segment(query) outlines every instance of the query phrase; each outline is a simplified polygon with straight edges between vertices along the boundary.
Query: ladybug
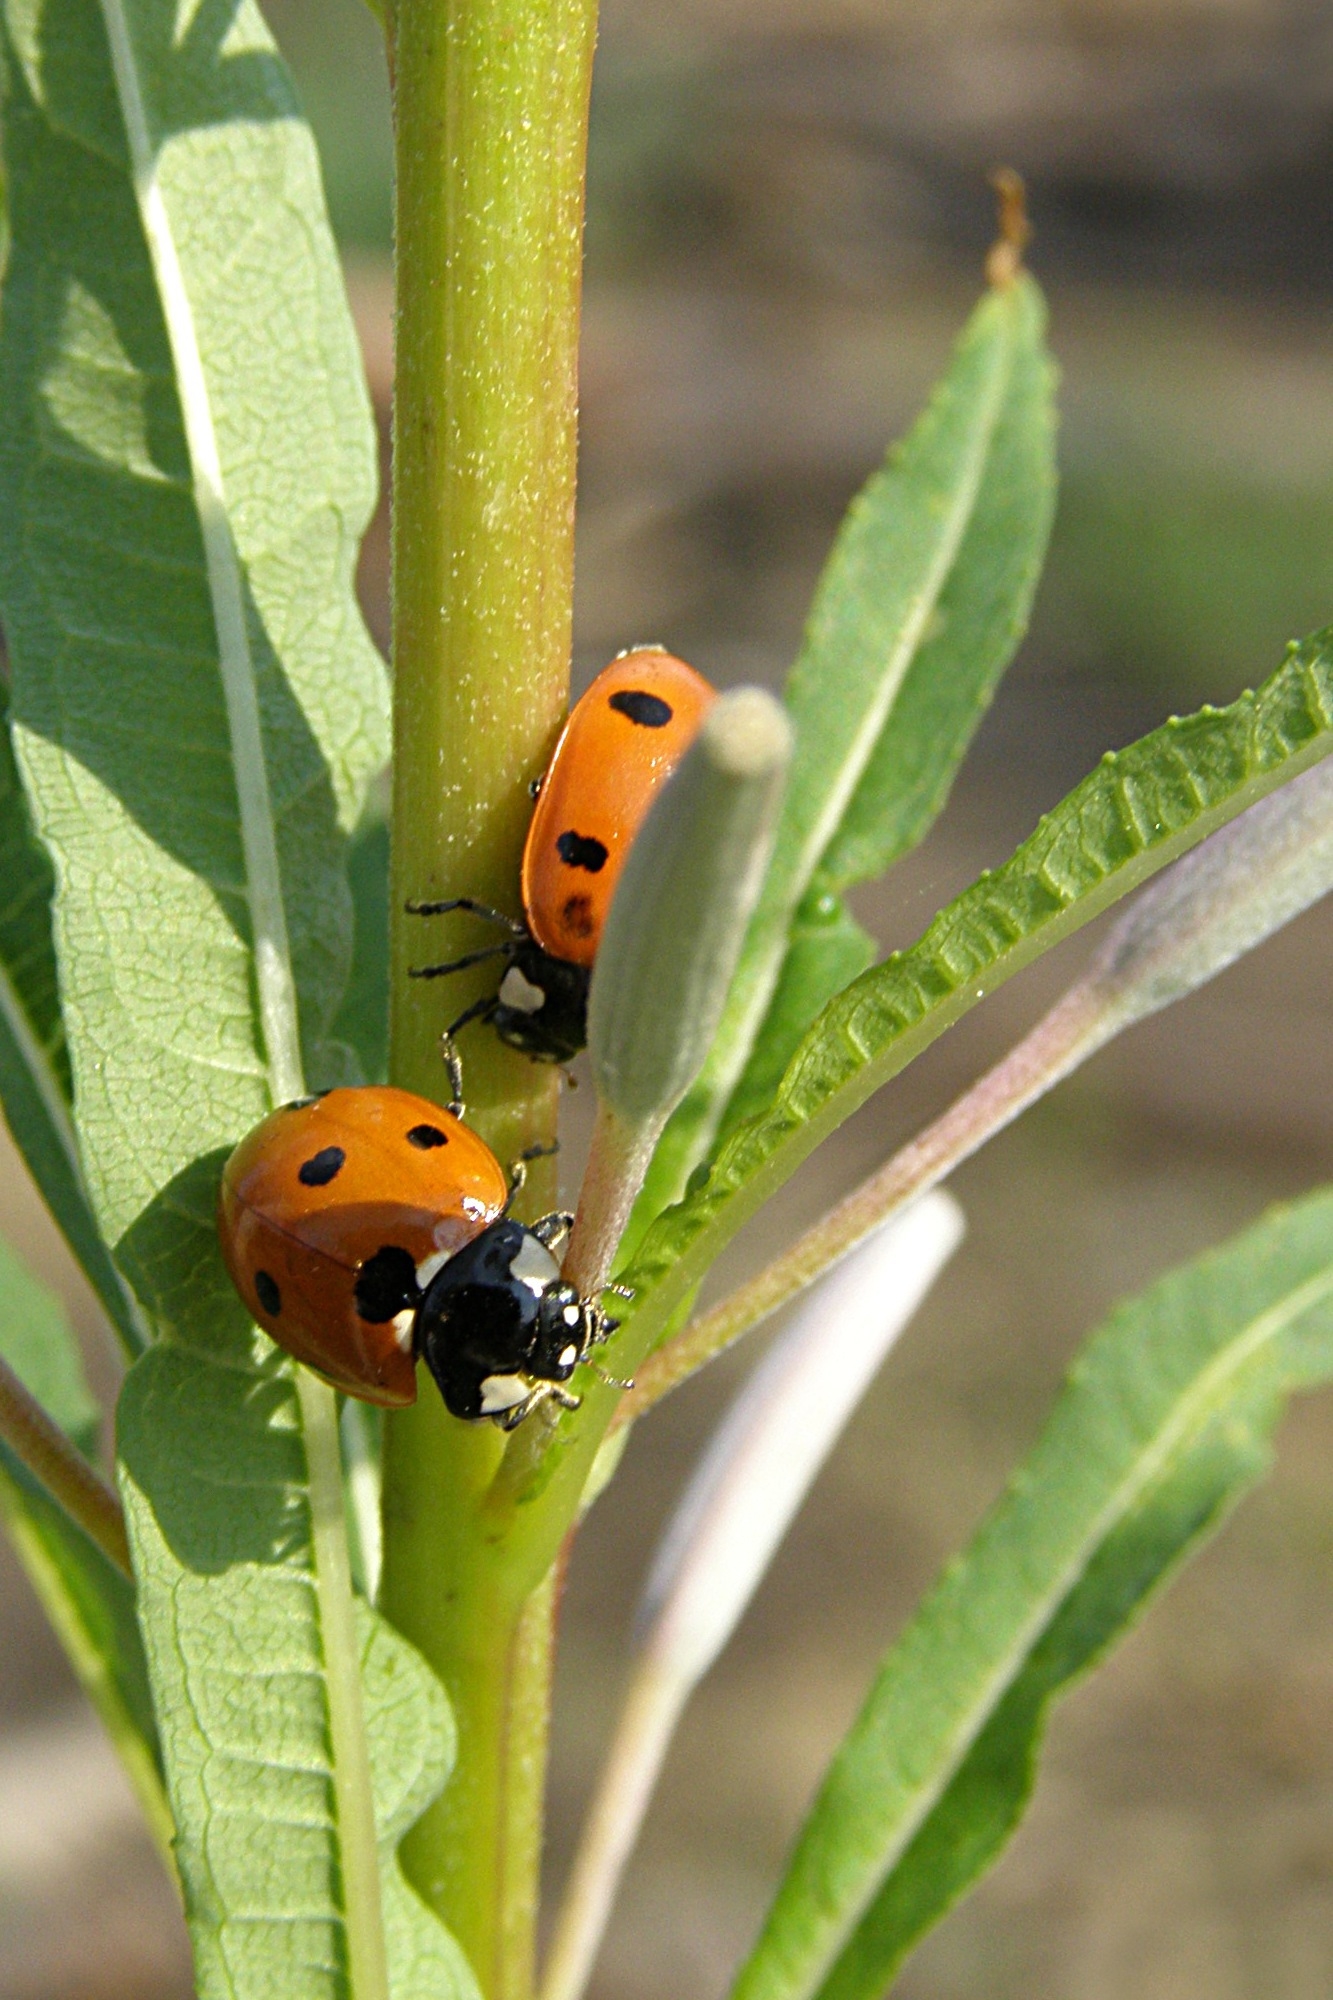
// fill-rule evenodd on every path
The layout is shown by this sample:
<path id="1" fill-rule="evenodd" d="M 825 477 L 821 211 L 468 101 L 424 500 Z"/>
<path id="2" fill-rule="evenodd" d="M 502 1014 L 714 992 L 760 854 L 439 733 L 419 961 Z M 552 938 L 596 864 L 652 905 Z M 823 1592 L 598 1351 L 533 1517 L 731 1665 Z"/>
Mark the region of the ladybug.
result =
<path id="1" fill-rule="evenodd" d="M 526 1227 L 507 1214 L 526 1172 L 522 1161 L 508 1177 L 483 1141 L 451 1110 L 389 1085 L 335 1089 L 276 1109 L 239 1143 L 222 1172 L 218 1224 L 224 1262 L 249 1312 L 275 1341 L 340 1391 L 386 1406 L 406 1406 L 416 1398 L 416 1361 L 424 1358 L 452 1415 L 467 1419 L 493 1418 L 509 1430 L 549 1397 L 572 1409 L 580 1400 L 560 1387 L 618 1323 L 562 1279 L 554 1253 L 573 1220 L 559 1212 Z"/>
<path id="2" fill-rule="evenodd" d="M 623 863 L 654 799 L 698 733 L 717 693 L 695 670 L 663 649 L 646 647 L 624 653 L 597 677 L 569 715 L 543 777 L 534 786 L 537 802 L 524 847 L 521 872 L 522 922 L 467 897 L 408 904 L 409 912 L 425 916 L 467 911 L 509 931 L 507 939 L 444 964 L 413 968 L 412 977 L 443 977 L 492 957 L 508 960 L 497 991 L 470 1006 L 448 1029 L 446 1043 L 473 1019 L 489 1019 L 502 1040 L 540 1061 L 567 1062 L 585 1045 L 589 977 Z"/>

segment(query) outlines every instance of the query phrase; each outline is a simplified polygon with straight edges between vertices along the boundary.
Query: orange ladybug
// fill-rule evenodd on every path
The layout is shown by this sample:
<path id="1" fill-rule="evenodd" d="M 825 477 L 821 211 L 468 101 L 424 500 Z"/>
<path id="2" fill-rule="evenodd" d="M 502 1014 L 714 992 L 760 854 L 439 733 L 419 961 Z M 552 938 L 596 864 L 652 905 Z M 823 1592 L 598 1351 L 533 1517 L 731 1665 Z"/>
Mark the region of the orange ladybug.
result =
<path id="1" fill-rule="evenodd" d="M 521 1161 L 508 1178 L 484 1142 L 451 1111 L 392 1086 L 340 1088 L 275 1110 L 241 1141 L 224 1167 L 219 1199 L 218 1232 L 227 1269 L 250 1313 L 278 1344 L 345 1393 L 382 1405 L 403 1406 L 416 1400 L 416 1359 L 425 1359 L 451 1414 L 471 1421 L 489 1417 L 509 1430 L 547 1397 L 573 1409 L 579 1401 L 562 1386 L 615 1326 L 597 1299 L 584 1298 L 562 1278 L 553 1251 L 569 1230 L 573 1217 L 557 1212 L 527 1227 L 506 1213 L 525 1173 Z"/>
<path id="2" fill-rule="evenodd" d="M 637 648 L 620 656 L 597 677 L 570 714 L 536 792 L 537 802 L 525 844 L 521 867 L 522 923 L 468 897 L 408 905 L 423 917 L 465 910 L 509 930 L 505 941 L 444 964 L 413 969 L 412 977 L 439 978 L 493 956 L 508 961 L 497 992 L 480 999 L 451 1025 L 450 1038 L 475 1018 L 489 1019 L 502 1039 L 539 1060 L 566 1062 L 585 1045 L 589 977 L 621 868 L 657 793 L 689 749 L 717 693 L 690 665 L 660 648 Z"/>
<path id="3" fill-rule="evenodd" d="M 385 1406 L 409 1404 L 416 1396 L 413 1321 L 419 1295 L 435 1269 L 503 1213 L 509 1191 L 506 1176 L 489 1148 L 452 1113 L 406 1091 L 379 1086 L 337 1089 L 274 1111 L 239 1144 L 225 1165 L 220 1192 L 219 1233 L 228 1271 L 253 1317 L 276 1341 L 339 1388 Z"/>

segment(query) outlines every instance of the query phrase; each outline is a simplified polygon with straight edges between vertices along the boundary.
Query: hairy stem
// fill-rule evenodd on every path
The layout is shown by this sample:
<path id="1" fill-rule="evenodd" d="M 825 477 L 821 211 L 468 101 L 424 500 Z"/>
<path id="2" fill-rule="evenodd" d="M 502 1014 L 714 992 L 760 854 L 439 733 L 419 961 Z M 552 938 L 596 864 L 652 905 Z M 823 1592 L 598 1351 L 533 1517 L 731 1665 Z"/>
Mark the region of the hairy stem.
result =
<path id="1" fill-rule="evenodd" d="M 476 918 L 422 920 L 405 914 L 406 900 L 466 895 L 516 912 L 519 859 L 531 803 L 527 783 L 542 770 L 567 701 L 571 625 L 578 320 L 587 106 L 595 25 L 595 0 L 546 0 L 542 7 L 498 8 L 481 0 L 398 0 L 393 16 L 396 146 L 397 342 L 393 511 L 395 706 L 391 967 L 391 1072 L 396 1082 L 438 1098 L 445 1090 L 438 1035 L 496 976 L 484 966 L 440 982 L 412 981 L 408 971 L 487 943 Z M 386 1421 L 383 1609 L 436 1667 L 454 1703 L 461 1751 L 454 1777 L 404 1849 L 412 1879 L 469 1951 L 487 2000 L 523 2000 L 530 1974 L 537 1849 L 512 1842 L 513 1800 L 539 1820 L 541 1756 L 534 1754 L 533 1643 L 524 1605 L 541 1572 L 517 1585 L 478 1523 L 478 1502 L 502 1455 L 500 1433 L 447 1418 L 428 1389 L 420 1405 Z M 557 1079 L 475 1027 L 462 1038 L 469 1117 L 504 1160 L 554 1137 Z M 537 1172 L 527 1192 L 534 1207 L 551 1206 L 554 1173 Z"/>
<path id="2" fill-rule="evenodd" d="M 399 1422 L 385 1428 L 385 1563 L 380 1603 L 387 1616 L 409 1634 L 439 1671 L 459 1724 L 457 1764 L 442 1798 L 404 1843 L 403 1860 L 420 1891 L 447 1919 L 468 1955 L 487 2000 L 523 2000 L 530 1991 L 536 1907 L 551 1629 L 550 1594 L 545 1588 L 526 1598 L 511 1586 L 506 1567 L 476 1531 L 477 1506 L 502 1448 L 501 1434 L 490 1426 L 460 1434 L 485 1450 L 451 1449 L 461 1428 L 432 1397 L 412 1412 L 416 1434 Z"/>
<path id="3" fill-rule="evenodd" d="M 565 1274 L 586 1296 L 597 1292 L 609 1279 L 618 1245 L 665 1121 L 662 1117 L 635 1127 L 603 1103 L 598 1109 L 587 1170 L 583 1182 L 575 1224 L 565 1262 Z"/>

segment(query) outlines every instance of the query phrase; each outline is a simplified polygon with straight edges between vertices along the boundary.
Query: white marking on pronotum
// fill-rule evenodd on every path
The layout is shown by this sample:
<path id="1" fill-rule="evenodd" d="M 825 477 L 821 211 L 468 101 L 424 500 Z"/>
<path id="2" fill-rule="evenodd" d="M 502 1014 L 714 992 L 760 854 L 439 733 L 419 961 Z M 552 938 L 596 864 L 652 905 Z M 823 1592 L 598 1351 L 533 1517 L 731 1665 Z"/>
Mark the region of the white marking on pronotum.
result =
<path id="1" fill-rule="evenodd" d="M 539 1298 L 559 1275 L 559 1267 L 550 1252 L 531 1232 L 527 1232 L 510 1264 L 510 1275 Z"/>
<path id="2" fill-rule="evenodd" d="M 448 1251 L 440 1251 L 424 1259 L 416 1268 L 416 1279 L 419 1290 L 424 1291 L 434 1276 L 450 1259 L 452 1253 Z"/>
<path id="3" fill-rule="evenodd" d="M 526 1399 L 531 1390 L 528 1382 L 521 1375 L 495 1375 L 483 1379 L 481 1386 L 482 1401 L 481 1406 L 483 1416 L 496 1414 L 515 1407 Z"/>
<path id="4" fill-rule="evenodd" d="M 577 1326 L 580 1318 L 580 1309 L 574 1305 L 569 1305 L 564 1310 L 562 1316 L 565 1323 L 572 1327 Z"/>
<path id="5" fill-rule="evenodd" d="M 543 1008 L 547 998 L 544 989 L 528 980 L 517 966 L 511 966 L 506 972 L 498 990 L 498 998 L 503 1005 L 522 1013 L 535 1014 Z"/>
<path id="6" fill-rule="evenodd" d="M 416 1315 L 415 1309 L 405 1308 L 394 1315 L 392 1321 L 396 1343 L 405 1354 L 411 1352 L 413 1344 L 413 1334 Z"/>
<path id="7" fill-rule="evenodd" d="M 559 1365 L 563 1367 L 571 1367 L 578 1358 L 578 1350 L 576 1345 L 570 1344 L 563 1349 L 559 1358 Z"/>
<path id="8" fill-rule="evenodd" d="M 134 185 L 172 353 L 204 551 L 233 760 L 255 956 L 257 988 L 272 1100 L 280 1104 L 304 1094 L 297 1008 L 264 747 L 254 660 L 246 620 L 240 563 L 228 515 L 212 406 L 191 303 L 160 181 L 124 0 L 101 0 L 129 149 Z"/>

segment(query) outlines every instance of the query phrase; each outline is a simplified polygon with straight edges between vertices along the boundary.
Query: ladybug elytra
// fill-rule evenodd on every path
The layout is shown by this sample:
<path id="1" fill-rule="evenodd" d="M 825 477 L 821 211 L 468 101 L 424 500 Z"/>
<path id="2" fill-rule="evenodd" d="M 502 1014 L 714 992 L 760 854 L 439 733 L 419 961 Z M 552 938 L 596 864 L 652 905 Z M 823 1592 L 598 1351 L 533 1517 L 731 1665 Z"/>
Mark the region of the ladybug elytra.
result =
<path id="1" fill-rule="evenodd" d="M 635 648 L 604 669 L 573 708 L 536 790 L 537 801 L 525 843 L 521 870 L 522 922 L 467 897 L 408 905 L 412 913 L 427 916 L 466 911 L 507 929 L 507 939 L 444 964 L 415 968 L 412 977 L 439 978 L 492 957 L 508 961 L 497 991 L 470 1006 L 448 1029 L 449 1040 L 474 1018 L 490 1020 L 501 1039 L 538 1060 L 568 1062 L 585 1045 L 589 978 L 620 871 L 657 793 L 690 747 L 717 693 L 691 666 L 660 648 Z"/>
<path id="2" fill-rule="evenodd" d="M 579 1401 L 560 1387 L 616 1325 L 599 1304 L 562 1280 L 553 1250 L 568 1232 L 572 1217 L 558 1212 L 525 1227 L 506 1212 L 524 1177 L 522 1162 L 508 1178 L 485 1143 L 452 1111 L 389 1085 L 335 1089 L 272 1112 L 240 1142 L 224 1167 L 219 1200 L 219 1236 L 226 1266 L 250 1313 L 277 1343 L 341 1391 L 388 1407 L 410 1404 L 416 1397 L 416 1361 L 424 1358 L 452 1415 L 467 1419 L 490 1417 L 510 1429 L 547 1397 L 574 1408 Z"/>

